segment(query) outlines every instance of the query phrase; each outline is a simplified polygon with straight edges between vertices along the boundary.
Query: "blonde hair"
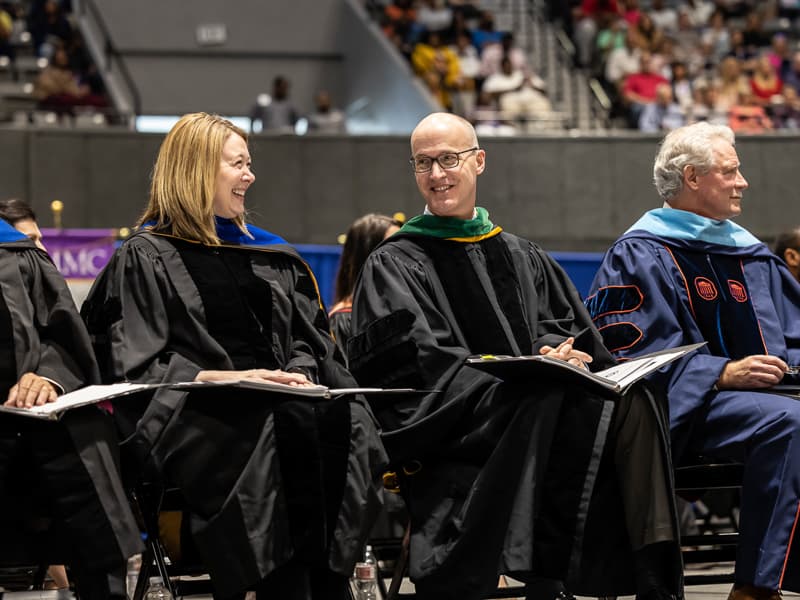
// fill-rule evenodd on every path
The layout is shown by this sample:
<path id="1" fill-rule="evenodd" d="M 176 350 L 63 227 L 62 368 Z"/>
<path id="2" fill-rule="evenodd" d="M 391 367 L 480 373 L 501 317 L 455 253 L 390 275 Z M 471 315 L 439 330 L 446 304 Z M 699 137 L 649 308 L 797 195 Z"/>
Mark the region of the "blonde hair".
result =
<path id="1" fill-rule="evenodd" d="M 191 113 L 183 116 L 171 129 L 162 143 L 153 169 L 150 193 L 148 204 L 138 223 L 139 227 L 150 222 L 154 231 L 164 231 L 176 236 L 212 245 L 219 245 L 220 241 L 216 233 L 214 209 L 214 199 L 223 146 L 232 133 L 238 135 L 247 143 L 247 133 L 222 117 L 205 113 Z M 246 233 L 244 216 L 237 216 L 233 221 Z"/>

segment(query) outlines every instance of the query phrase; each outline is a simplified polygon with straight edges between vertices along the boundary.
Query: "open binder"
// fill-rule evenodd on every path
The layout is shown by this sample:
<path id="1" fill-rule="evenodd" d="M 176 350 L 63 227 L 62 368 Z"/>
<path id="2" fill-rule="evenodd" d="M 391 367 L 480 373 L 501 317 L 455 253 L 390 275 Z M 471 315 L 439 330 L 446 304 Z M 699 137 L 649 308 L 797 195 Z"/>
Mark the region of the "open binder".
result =
<path id="1" fill-rule="evenodd" d="M 637 358 L 623 361 L 607 369 L 593 373 L 565 361 L 542 355 L 536 356 L 503 356 L 485 355 L 466 359 L 466 365 L 487 372 L 501 379 L 515 381 L 542 377 L 584 386 L 591 391 L 608 396 L 621 396 L 630 385 L 667 364 L 705 345 L 706 341 L 651 353 Z"/>
<path id="2" fill-rule="evenodd" d="M 356 388 L 330 388 L 319 385 L 303 387 L 271 382 L 243 379 L 225 380 L 227 381 L 148 384 L 125 382 L 107 385 L 91 385 L 61 396 L 54 402 L 28 408 L 9 407 L 0 404 L 0 413 L 7 413 L 29 417 L 50 420 L 58 420 L 66 410 L 101 402 L 147 390 L 164 387 L 188 391 L 229 387 L 262 391 L 269 394 L 278 394 L 311 398 L 328 399 L 346 395 L 362 394 L 369 396 L 401 395 L 416 392 L 412 389 Z"/>
<path id="3" fill-rule="evenodd" d="M 122 382 L 108 385 L 91 385 L 69 393 L 59 396 L 56 401 L 39 406 L 34 406 L 30 408 L 20 408 L 0 405 L 0 412 L 48 420 L 58 420 L 65 411 L 75 408 L 98 403 L 149 389 L 160 387 L 162 384 L 140 384 L 128 382 Z"/>

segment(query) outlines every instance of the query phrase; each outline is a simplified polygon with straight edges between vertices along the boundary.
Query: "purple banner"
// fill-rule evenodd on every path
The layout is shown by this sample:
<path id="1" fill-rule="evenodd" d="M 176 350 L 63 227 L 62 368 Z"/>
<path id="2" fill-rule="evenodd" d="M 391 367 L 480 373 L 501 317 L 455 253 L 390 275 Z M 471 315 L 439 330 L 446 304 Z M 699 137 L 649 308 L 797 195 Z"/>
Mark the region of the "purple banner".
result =
<path id="1" fill-rule="evenodd" d="M 46 229 L 42 229 L 43 242 L 58 269 L 64 277 L 74 279 L 79 278 L 94 279 L 108 262 L 114 252 L 117 233 L 116 229 Z"/>

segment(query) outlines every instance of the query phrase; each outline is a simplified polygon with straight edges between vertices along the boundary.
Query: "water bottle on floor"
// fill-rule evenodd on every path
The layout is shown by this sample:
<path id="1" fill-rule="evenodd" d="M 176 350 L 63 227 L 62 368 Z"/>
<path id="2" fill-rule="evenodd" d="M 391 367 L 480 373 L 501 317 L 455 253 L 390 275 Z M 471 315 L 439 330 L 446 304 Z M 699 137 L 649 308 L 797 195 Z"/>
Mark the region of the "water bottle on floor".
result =
<path id="1" fill-rule="evenodd" d="M 126 585 L 128 598 L 133 598 L 133 597 L 141 568 L 142 562 L 142 554 L 137 554 L 129 557 L 127 564 Z"/>
<path id="2" fill-rule="evenodd" d="M 354 575 L 357 600 L 376 600 L 377 596 L 377 563 L 371 546 L 367 544 L 364 556 L 362 561 L 356 563 Z"/>
<path id="3" fill-rule="evenodd" d="M 151 577 L 149 586 L 145 595 L 145 600 L 174 600 L 174 599 L 169 589 L 165 586 L 161 577 Z"/>

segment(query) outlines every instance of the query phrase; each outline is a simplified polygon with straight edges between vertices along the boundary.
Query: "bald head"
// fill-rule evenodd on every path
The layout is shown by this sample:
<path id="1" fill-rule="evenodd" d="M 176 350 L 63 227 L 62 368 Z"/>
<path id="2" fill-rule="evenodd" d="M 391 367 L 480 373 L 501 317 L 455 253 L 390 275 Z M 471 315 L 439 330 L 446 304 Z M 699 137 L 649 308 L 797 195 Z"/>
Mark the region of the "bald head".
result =
<path id="1" fill-rule="evenodd" d="M 462 118 L 448 113 L 434 113 L 424 118 L 413 131 L 411 138 L 411 150 L 415 164 L 421 160 L 430 165 L 430 170 L 415 170 L 416 182 L 430 212 L 441 217 L 451 217 L 467 220 L 473 218 L 475 206 L 477 177 L 485 170 L 485 153 L 478 145 L 477 136 L 471 124 Z M 444 157 L 444 165 L 438 161 Z"/>
<path id="2" fill-rule="evenodd" d="M 478 141 L 476 133 L 471 123 L 459 116 L 448 113 L 439 112 L 430 114 L 420 121 L 411 134 L 411 145 L 412 155 L 415 151 L 415 143 L 422 137 L 438 137 L 447 138 L 455 136 L 460 137 L 462 133 L 464 141 L 467 145 L 466 147 L 478 146 Z"/>

